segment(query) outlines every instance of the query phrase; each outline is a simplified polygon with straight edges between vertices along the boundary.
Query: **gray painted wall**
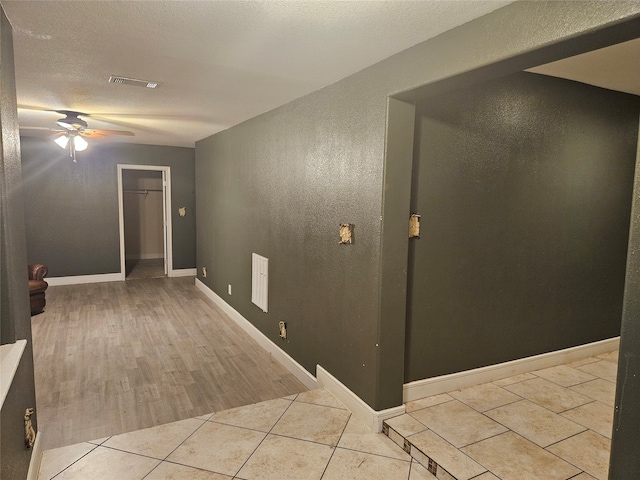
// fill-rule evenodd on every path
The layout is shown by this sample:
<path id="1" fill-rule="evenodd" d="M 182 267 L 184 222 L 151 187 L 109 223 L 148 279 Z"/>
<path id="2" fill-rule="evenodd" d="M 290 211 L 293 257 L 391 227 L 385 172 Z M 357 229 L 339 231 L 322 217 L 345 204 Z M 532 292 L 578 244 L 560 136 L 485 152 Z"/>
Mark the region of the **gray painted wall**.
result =
<path id="1" fill-rule="evenodd" d="M 18 137 L 17 111 L 15 91 L 12 29 L 0 5 L 0 317 L 2 321 L 0 331 L 1 344 L 9 344 L 25 338 L 27 343 L 9 391 L 0 412 L 0 479 L 10 480 L 26 478 L 32 451 L 25 447 L 24 413 L 26 408 L 36 407 L 32 348 L 30 306 L 27 280 L 24 218 L 21 183 L 20 148 Z M 37 432 L 37 412 L 32 418 L 34 428 Z"/>
<path id="2" fill-rule="evenodd" d="M 22 136 L 22 164 L 25 189 L 27 247 L 29 263 L 43 263 L 48 266 L 50 277 L 115 273 L 120 272 L 119 223 L 117 185 L 117 164 L 171 166 L 172 186 L 173 269 L 195 268 L 195 214 L 194 149 L 188 148 L 116 143 L 92 143 L 86 151 L 78 153 L 78 163 L 73 163 L 67 153 L 49 140 Z M 178 207 L 187 206 L 187 216 L 178 216 Z"/>
<path id="3" fill-rule="evenodd" d="M 617 378 L 618 382 L 616 393 L 609 474 L 609 480 L 623 480 L 640 477 L 640 458 L 638 451 L 640 436 L 638 429 L 640 422 L 640 409 L 637 402 L 640 397 L 640 355 L 638 354 L 640 342 L 640 202 L 640 143 L 639 141 L 633 199 L 625 288 Z"/>
<path id="4" fill-rule="evenodd" d="M 422 87 L 440 82 L 440 89 L 454 88 L 443 80 L 472 71 L 479 73 L 463 77 L 468 84 L 509 73 L 608 44 L 611 34 L 602 34 L 602 27 L 640 14 L 640 5 L 633 2 L 518 2 L 412 48 L 312 94 L 197 143 L 196 147 L 197 239 L 199 278 L 313 374 L 319 363 L 376 410 L 401 404 L 404 349 L 395 333 L 404 331 L 405 315 L 401 306 L 406 295 L 406 261 L 394 261 L 407 246 L 406 230 L 394 231 L 391 226 L 399 218 L 409 218 L 409 204 L 404 189 L 396 187 L 386 190 L 392 179 L 410 178 L 410 163 L 390 161 L 385 136 L 406 122 L 405 116 L 387 117 L 388 96 L 395 94 L 408 100 L 424 94 Z M 250 303 L 250 265 L 251 251 L 270 258 L 270 311 L 266 315 Z M 344 222 L 355 224 L 355 243 L 350 246 L 338 245 L 338 224 Z M 277 337 L 277 322 L 287 321 L 290 335 L 285 343 Z M 210 275 L 202 279 L 200 268 L 206 266 Z M 233 285 L 233 296 L 226 295 L 228 283 Z M 578 41 L 587 32 L 587 40 Z"/>
<path id="5" fill-rule="evenodd" d="M 640 98 L 551 77 L 522 73 L 424 100 L 418 106 L 415 170 L 418 181 L 412 197 L 416 212 L 421 213 L 422 238 L 411 241 L 411 270 L 410 317 L 408 322 L 406 382 L 485 366 L 619 336 L 640 106 Z"/>

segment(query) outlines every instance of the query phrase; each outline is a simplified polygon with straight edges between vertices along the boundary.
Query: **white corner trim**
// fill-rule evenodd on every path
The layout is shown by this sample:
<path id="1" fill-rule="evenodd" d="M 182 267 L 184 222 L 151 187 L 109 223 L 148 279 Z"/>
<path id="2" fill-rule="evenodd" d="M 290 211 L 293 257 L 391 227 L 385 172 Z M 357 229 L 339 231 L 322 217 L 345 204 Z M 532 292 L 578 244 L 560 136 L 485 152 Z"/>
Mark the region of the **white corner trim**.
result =
<path id="1" fill-rule="evenodd" d="M 26 480 L 38 480 L 39 476 L 42 457 L 43 453 L 41 440 L 42 436 L 40 431 L 36 434 L 36 438 L 32 448 L 32 452 L 27 475 Z"/>
<path id="2" fill-rule="evenodd" d="M 172 277 L 181 277 L 194 276 L 194 278 L 197 274 L 197 270 L 196 268 L 192 268 L 190 269 L 176 269 L 172 270 L 171 278 Z"/>
<path id="3" fill-rule="evenodd" d="M 14 377 L 19 365 L 27 343 L 27 339 L 21 339 L 13 343 L 0 346 L 0 410 L 10 389 Z"/>
<path id="4" fill-rule="evenodd" d="M 124 281 L 125 279 L 123 273 L 111 273 L 109 274 L 84 275 L 61 277 L 47 277 L 43 279 L 51 286 L 83 284 L 107 282 L 120 281 Z"/>
<path id="5" fill-rule="evenodd" d="M 212 301 L 217 305 L 234 321 L 246 332 L 263 348 L 273 356 L 275 360 L 281 364 L 309 389 L 313 389 L 318 388 L 317 381 L 309 372 L 247 320 L 238 312 L 207 286 L 197 278 L 195 280 L 195 286 L 200 290 Z"/>
<path id="6" fill-rule="evenodd" d="M 525 358 L 465 371 L 416 381 L 408 383 L 403 386 L 403 399 L 404 403 L 427 397 L 493 381 L 532 371 L 543 369 L 575 361 L 605 353 L 619 348 L 620 337 L 613 338 L 578 346 Z"/>
<path id="7" fill-rule="evenodd" d="M 377 411 L 373 409 L 359 397 L 322 367 L 317 364 L 316 371 L 318 385 L 325 389 L 339 400 L 357 417 L 366 423 L 373 432 L 381 433 L 383 421 L 390 418 L 401 415 L 405 413 L 405 406 L 402 405 L 383 410 Z"/>

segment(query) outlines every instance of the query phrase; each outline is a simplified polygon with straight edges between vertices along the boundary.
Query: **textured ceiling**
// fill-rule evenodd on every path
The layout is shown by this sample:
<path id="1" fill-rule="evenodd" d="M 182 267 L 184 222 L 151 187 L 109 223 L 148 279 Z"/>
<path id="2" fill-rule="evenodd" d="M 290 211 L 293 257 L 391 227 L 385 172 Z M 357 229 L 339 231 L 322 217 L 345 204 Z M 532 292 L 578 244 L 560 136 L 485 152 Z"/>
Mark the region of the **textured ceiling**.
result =
<path id="1" fill-rule="evenodd" d="M 532 72 L 554 76 L 582 82 L 612 90 L 620 91 L 640 96 L 640 38 L 551 63 L 528 70 Z"/>
<path id="2" fill-rule="evenodd" d="M 135 133 L 134 137 L 111 137 L 117 141 L 193 147 L 195 142 L 334 82 L 398 52 L 505 5 L 511 1 L 449 0 L 387 1 L 131 1 L 1 1 L 14 30 L 14 42 L 19 123 L 24 134 L 50 133 L 44 130 L 28 130 L 24 127 L 55 127 L 55 121 L 62 116 L 51 110 L 73 110 L 92 114 L 87 120 L 90 128 L 128 130 Z M 157 90 L 108 83 L 110 74 L 162 82 Z"/>

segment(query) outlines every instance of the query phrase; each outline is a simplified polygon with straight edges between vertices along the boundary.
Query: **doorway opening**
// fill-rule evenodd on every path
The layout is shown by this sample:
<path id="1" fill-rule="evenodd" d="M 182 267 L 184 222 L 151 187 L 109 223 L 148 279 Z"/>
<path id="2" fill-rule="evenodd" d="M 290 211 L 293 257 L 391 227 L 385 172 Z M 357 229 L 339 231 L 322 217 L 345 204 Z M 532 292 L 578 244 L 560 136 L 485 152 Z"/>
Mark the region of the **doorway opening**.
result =
<path id="1" fill-rule="evenodd" d="M 121 268 L 122 280 L 126 280 L 172 276 L 170 202 L 170 167 L 134 165 L 118 165 L 118 173 Z"/>

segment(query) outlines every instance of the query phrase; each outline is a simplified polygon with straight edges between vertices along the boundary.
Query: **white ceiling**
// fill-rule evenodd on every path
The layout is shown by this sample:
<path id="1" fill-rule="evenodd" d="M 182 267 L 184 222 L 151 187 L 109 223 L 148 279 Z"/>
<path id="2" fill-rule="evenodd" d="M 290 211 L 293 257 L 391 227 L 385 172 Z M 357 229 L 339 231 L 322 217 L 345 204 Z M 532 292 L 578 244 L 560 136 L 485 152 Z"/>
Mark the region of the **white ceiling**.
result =
<path id="1" fill-rule="evenodd" d="M 512 0 L 324 1 L 320 0 L 258 1 L 16 1 L 0 0 L 13 27 L 17 94 L 20 127 L 56 127 L 55 121 L 62 116 L 54 110 L 73 110 L 89 113 L 89 128 L 127 130 L 135 133 L 134 137 L 111 137 L 119 141 L 162 145 L 191 146 L 197 141 L 332 83 L 407 48 L 508 4 Z M 110 74 L 163 83 L 157 90 L 108 83 Z M 25 129 L 24 134 L 39 132 Z"/>
<path id="2" fill-rule="evenodd" d="M 640 95 L 640 38 L 558 61 L 528 70 L 528 71 L 563 78 L 636 95 Z"/>
<path id="3" fill-rule="evenodd" d="M 16 1 L 0 0 L 14 29 L 14 42 L 19 122 L 23 134 L 50 134 L 45 130 L 29 130 L 24 127 L 56 128 L 55 121 L 62 116 L 54 110 L 73 110 L 92 114 L 87 119 L 90 128 L 132 131 L 136 136 L 111 136 L 113 141 L 193 147 L 195 142 L 332 83 L 407 48 L 503 6 L 512 0 L 400 0 L 380 1 L 366 0 L 164 1 Z M 640 39 L 530 70 L 640 95 Z M 107 83 L 111 74 L 163 83 L 157 90 Z"/>

